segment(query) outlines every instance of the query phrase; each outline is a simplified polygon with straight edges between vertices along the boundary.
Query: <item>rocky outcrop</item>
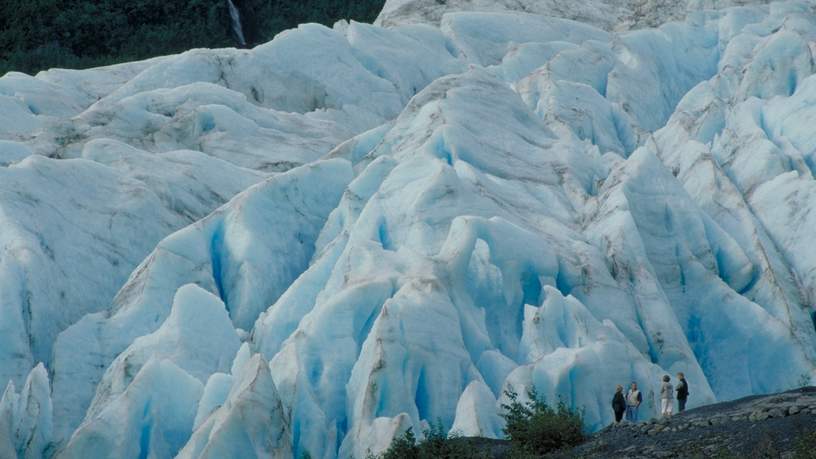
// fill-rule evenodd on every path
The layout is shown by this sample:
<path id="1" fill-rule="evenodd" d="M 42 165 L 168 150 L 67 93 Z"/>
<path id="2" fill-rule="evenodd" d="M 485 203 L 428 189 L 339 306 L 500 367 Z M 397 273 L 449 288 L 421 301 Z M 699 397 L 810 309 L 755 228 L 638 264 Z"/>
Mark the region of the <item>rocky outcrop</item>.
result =
<path id="1" fill-rule="evenodd" d="M 816 387 L 808 387 L 779 394 L 749 397 L 734 401 L 705 406 L 666 418 L 637 423 L 625 423 L 610 426 L 596 434 L 587 443 L 556 457 L 625 458 L 714 457 L 751 457 L 755 454 L 765 454 L 761 457 L 790 457 L 803 435 L 816 431 Z"/>

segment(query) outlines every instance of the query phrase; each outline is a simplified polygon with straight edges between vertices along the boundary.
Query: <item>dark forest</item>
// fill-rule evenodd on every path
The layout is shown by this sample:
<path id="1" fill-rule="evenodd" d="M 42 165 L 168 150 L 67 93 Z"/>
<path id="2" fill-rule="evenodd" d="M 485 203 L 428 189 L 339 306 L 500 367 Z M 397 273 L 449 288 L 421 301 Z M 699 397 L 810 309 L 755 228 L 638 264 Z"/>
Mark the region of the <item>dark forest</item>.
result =
<path id="1" fill-rule="evenodd" d="M 181 52 L 192 48 L 241 46 L 232 29 L 227 0 L 196 0 L 178 1 L 156 0 L 5 0 L 0 3 L 0 76 L 11 70 L 32 74 L 48 68 L 85 68 L 112 64 Z M 373 22 L 382 7 L 384 0 L 233 0 L 240 13 L 247 47 L 271 40 L 277 33 L 304 23 L 315 22 L 330 26 L 339 19 Z"/>

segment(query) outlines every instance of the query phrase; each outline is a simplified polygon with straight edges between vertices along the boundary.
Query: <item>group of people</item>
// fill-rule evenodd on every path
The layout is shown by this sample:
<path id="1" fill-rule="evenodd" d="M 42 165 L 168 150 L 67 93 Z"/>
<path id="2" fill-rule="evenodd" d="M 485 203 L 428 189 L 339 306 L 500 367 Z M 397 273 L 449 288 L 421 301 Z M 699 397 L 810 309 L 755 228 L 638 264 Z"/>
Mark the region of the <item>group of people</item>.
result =
<path id="1" fill-rule="evenodd" d="M 620 423 L 624 417 L 624 413 L 627 421 L 636 422 L 638 419 L 638 412 L 643 400 L 643 396 L 638 387 L 636 382 L 632 382 L 628 391 L 624 393 L 624 389 L 622 385 L 618 385 L 612 401 L 612 406 L 615 416 L 615 422 Z M 668 375 L 663 376 L 662 380 L 660 396 L 661 402 L 661 416 L 665 417 L 673 415 L 674 400 L 676 391 L 676 398 L 678 402 L 678 408 L 679 412 L 684 412 L 689 393 L 689 386 L 682 372 L 677 374 L 678 381 L 676 389 L 671 382 L 671 377 Z"/>

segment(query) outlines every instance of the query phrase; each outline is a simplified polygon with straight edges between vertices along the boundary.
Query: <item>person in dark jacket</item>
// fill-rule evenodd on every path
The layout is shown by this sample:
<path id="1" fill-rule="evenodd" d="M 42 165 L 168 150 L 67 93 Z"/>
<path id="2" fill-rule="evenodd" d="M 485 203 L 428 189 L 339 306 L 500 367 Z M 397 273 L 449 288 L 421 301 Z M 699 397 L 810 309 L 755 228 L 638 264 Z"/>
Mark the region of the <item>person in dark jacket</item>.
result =
<path id="1" fill-rule="evenodd" d="M 612 401 L 612 406 L 615 416 L 615 420 L 616 424 L 620 423 L 626 410 L 626 403 L 623 391 L 623 385 L 618 385 Z"/>
<path id="2" fill-rule="evenodd" d="M 688 384 L 682 372 L 676 373 L 679 380 L 676 388 L 678 404 L 679 412 L 683 412 L 685 409 L 687 400 L 689 395 Z"/>

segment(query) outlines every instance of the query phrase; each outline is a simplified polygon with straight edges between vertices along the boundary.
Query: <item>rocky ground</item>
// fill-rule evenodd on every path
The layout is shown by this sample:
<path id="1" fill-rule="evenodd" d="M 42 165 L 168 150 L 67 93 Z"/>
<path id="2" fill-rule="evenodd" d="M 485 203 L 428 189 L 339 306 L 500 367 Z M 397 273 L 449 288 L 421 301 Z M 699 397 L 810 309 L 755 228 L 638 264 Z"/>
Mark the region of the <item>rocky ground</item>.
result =
<path id="1" fill-rule="evenodd" d="M 792 457 L 798 441 L 806 434 L 816 432 L 816 387 L 809 387 L 774 395 L 750 397 L 734 401 L 710 405 L 687 411 L 667 419 L 654 419 L 639 423 L 624 423 L 606 428 L 592 437 L 590 441 L 561 456 L 568 457 L 633 458 L 720 457 Z M 811 449 L 812 457 L 816 458 L 816 449 Z"/>
<path id="2" fill-rule="evenodd" d="M 703 406 L 666 419 L 654 419 L 643 422 L 612 425 L 590 437 L 589 441 L 571 450 L 551 455 L 552 459 L 581 458 L 618 458 L 625 459 L 680 458 L 760 458 L 799 459 L 803 457 L 816 458 L 816 400 L 816 387 L 807 387 L 778 394 L 749 397 L 733 401 Z M 505 440 L 466 439 L 470 447 L 485 452 L 485 456 L 500 459 L 510 459 L 510 444 Z M 809 450 L 802 456 L 800 444 L 809 433 L 812 437 Z"/>

